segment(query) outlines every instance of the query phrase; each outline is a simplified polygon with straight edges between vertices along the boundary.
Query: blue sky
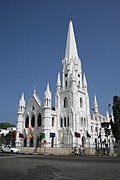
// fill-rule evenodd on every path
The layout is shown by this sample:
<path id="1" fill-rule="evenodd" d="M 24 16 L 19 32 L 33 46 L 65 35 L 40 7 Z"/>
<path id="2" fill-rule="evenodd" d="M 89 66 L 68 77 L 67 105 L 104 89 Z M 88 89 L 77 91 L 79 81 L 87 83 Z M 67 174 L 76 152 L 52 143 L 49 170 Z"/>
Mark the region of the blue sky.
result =
<path id="1" fill-rule="evenodd" d="M 112 104 L 112 97 L 115 95 L 120 95 L 120 85 L 119 81 L 120 73 L 120 0 L 0 0 L 0 122 L 5 122 L 16 123 L 18 104 L 22 92 L 24 91 L 26 101 L 27 103 L 33 93 L 34 86 L 36 86 L 37 93 L 43 102 L 44 93 L 48 80 L 49 82 L 53 100 L 54 98 L 56 87 L 57 73 L 62 70 L 61 63 L 65 53 L 66 40 L 69 18 L 71 15 L 72 17 L 76 38 L 79 56 L 81 58 L 83 70 L 86 74 L 90 99 L 91 109 L 93 104 L 93 97 L 96 93 L 100 112 L 105 114 L 107 108 L 108 98 Z"/>

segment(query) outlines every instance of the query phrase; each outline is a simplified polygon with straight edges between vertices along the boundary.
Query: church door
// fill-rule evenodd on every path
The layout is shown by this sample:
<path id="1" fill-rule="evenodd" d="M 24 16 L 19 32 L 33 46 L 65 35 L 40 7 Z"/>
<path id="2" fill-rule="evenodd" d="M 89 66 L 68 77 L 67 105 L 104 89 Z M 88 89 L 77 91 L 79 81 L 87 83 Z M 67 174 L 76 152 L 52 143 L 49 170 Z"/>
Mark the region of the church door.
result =
<path id="1" fill-rule="evenodd" d="M 82 148 L 86 147 L 85 146 L 85 137 L 83 135 L 82 140 Z"/>
<path id="2" fill-rule="evenodd" d="M 39 147 L 39 143 L 40 139 L 38 136 L 37 140 L 37 144 L 36 142 L 37 147 Z"/>
<path id="3" fill-rule="evenodd" d="M 24 147 L 27 147 L 27 138 L 25 136 L 24 143 Z"/>
<path id="4" fill-rule="evenodd" d="M 54 142 L 54 138 L 52 138 L 51 141 L 51 146 L 53 149 Z"/>

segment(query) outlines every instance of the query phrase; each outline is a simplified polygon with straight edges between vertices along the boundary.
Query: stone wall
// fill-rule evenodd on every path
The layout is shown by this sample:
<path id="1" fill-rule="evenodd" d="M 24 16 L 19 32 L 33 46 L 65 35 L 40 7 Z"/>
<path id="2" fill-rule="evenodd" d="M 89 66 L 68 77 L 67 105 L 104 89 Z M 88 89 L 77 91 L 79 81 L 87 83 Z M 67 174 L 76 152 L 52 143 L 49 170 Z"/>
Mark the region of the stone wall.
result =
<path id="1" fill-rule="evenodd" d="M 21 153 L 30 154 L 37 153 L 38 154 L 53 155 L 70 155 L 72 153 L 72 149 L 70 148 L 43 148 L 37 147 L 39 148 L 31 147 L 19 147 Z"/>
<path id="2" fill-rule="evenodd" d="M 49 148 L 45 147 L 47 148 L 43 148 L 37 147 L 38 148 L 32 147 L 19 147 L 21 153 L 29 154 L 33 154 L 38 153 L 36 154 L 52 155 L 74 155 L 73 150 L 72 148 Z M 107 155 L 106 151 L 104 150 L 106 149 L 100 149 L 96 150 L 95 148 L 85 148 L 83 151 L 83 155 L 88 156 L 98 156 Z M 115 149 L 110 149 L 109 155 L 112 156 L 116 155 L 120 155 L 120 148 L 113 148 Z"/>

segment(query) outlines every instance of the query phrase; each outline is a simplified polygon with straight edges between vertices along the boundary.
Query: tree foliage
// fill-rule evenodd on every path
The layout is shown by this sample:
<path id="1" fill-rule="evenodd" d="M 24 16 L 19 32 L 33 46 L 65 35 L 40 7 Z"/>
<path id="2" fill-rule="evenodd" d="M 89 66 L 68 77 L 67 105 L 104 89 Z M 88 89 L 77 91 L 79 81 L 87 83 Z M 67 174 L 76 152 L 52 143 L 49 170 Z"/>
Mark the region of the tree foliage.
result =
<path id="1" fill-rule="evenodd" d="M 5 122 L 1 122 L 0 125 L 1 130 L 2 129 L 6 129 L 10 127 L 15 127 L 15 125 L 13 124 L 11 124 L 7 122 L 3 123 Z"/>
<path id="2" fill-rule="evenodd" d="M 115 137 L 116 141 L 120 140 L 120 97 L 118 96 L 114 96 L 113 99 L 113 110 L 114 122 L 111 122 L 112 129 L 114 137 Z"/>

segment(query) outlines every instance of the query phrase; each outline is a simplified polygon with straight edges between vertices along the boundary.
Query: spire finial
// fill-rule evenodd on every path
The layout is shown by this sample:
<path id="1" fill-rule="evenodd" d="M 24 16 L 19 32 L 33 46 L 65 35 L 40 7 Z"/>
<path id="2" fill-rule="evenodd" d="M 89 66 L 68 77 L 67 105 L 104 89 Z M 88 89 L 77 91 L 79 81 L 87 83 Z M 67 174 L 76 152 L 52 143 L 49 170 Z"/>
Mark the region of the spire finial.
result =
<path id="1" fill-rule="evenodd" d="M 72 17 L 70 15 L 69 21 L 72 21 Z"/>
<path id="2" fill-rule="evenodd" d="M 34 94 L 36 94 L 36 86 L 34 86 Z"/>
<path id="3" fill-rule="evenodd" d="M 61 86 L 60 76 L 60 72 L 58 72 L 57 85 L 57 86 Z"/>
<path id="4" fill-rule="evenodd" d="M 24 96 L 24 92 L 22 92 L 22 95 L 20 100 L 19 101 L 19 106 L 21 106 L 25 107 L 25 101 Z"/>
<path id="5" fill-rule="evenodd" d="M 49 84 L 49 80 L 47 83 L 47 87 L 46 91 L 50 91 Z"/>
<path id="6" fill-rule="evenodd" d="M 95 93 L 94 98 L 94 110 L 97 114 L 98 112 L 98 105 L 96 95 Z"/>

